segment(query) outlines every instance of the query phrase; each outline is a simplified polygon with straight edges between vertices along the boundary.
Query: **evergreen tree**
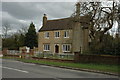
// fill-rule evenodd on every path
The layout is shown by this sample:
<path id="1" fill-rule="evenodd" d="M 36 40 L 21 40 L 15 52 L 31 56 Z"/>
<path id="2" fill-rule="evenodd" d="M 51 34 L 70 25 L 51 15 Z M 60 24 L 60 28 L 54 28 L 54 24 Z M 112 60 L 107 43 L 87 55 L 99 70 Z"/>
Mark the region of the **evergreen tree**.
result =
<path id="1" fill-rule="evenodd" d="M 29 27 L 27 34 L 26 32 L 25 41 L 25 45 L 28 47 L 30 47 L 30 49 L 33 49 L 33 47 L 37 47 L 37 36 L 35 27 L 33 23 L 32 21 Z"/>

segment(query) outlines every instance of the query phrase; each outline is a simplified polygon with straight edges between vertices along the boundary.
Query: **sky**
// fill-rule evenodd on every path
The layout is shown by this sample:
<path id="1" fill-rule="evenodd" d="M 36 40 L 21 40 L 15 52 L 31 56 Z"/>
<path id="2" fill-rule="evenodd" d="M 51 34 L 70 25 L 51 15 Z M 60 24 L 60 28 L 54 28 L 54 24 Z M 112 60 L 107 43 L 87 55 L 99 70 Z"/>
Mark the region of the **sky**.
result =
<path id="1" fill-rule="evenodd" d="M 44 0 L 39 1 L 35 0 L 19 0 L 21 2 L 18 2 L 18 0 L 3 0 L 5 1 L 0 2 L 0 21 L 2 24 L 6 23 L 10 24 L 11 28 L 11 33 L 13 33 L 17 31 L 23 27 L 29 27 L 29 26 L 32 21 L 35 25 L 37 33 L 40 28 L 41 28 L 42 24 L 42 19 L 44 14 L 46 14 L 48 19 L 49 20 L 63 18 L 69 17 L 74 13 L 75 9 L 75 3 L 80 0 L 69 0 L 69 3 L 68 0 L 59 0 L 55 1 L 55 0 L 50 1 Z M 2 25 L 0 25 L 0 35 L 2 32 Z"/>
<path id="2" fill-rule="evenodd" d="M 1 15 L 0 17 L 2 17 L 2 23 L 2 24 L 6 23 L 10 24 L 11 28 L 12 26 L 11 32 L 15 32 L 20 29 L 22 28 L 20 27 L 28 27 L 31 22 L 33 22 L 35 24 L 36 30 L 37 31 L 41 28 L 42 24 L 43 13 L 44 14 L 46 14 L 48 19 L 48 20 L 62 18 L 70 17 L 75 10 L 75 2 L 2 2 L 2 10 L 0 10 L 0 14 L 2 14 L 2 16 Z"/>

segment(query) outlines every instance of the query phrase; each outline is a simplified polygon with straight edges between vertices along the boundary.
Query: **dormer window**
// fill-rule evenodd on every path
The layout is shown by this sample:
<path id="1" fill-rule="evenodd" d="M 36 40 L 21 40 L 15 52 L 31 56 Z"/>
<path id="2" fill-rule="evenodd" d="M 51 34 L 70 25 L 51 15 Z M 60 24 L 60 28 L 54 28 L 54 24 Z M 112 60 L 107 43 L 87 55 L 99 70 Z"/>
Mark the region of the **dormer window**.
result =
<path id="1" fill-rule="evenodd" d="M 45 32 L 45 35 L 44 33 L 45 38 L 49 38 L 49 32 Z"/>
<path id="2" fill-rule="evenodd" d="M 60 36 L 60 32 L 55 32 L 54 36 L 55 34 L 55 38 L 59 38 Z"/>
<path id="3" fill-rule="evenodd" d="M 69 38 L 69 31 L 65 31 L 64 34 L 64 38 Z"/>

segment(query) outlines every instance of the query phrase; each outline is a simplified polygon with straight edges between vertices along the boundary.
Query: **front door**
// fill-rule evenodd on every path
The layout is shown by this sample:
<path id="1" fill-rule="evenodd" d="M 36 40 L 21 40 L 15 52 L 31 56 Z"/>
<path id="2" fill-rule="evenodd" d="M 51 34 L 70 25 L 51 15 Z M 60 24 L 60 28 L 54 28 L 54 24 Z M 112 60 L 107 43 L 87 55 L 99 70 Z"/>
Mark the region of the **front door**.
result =
<path id="1" fill-rule="evenodd" d="M 57 45 L 55 45 L 55 53 L 59 53 L 59 46 Z"/>

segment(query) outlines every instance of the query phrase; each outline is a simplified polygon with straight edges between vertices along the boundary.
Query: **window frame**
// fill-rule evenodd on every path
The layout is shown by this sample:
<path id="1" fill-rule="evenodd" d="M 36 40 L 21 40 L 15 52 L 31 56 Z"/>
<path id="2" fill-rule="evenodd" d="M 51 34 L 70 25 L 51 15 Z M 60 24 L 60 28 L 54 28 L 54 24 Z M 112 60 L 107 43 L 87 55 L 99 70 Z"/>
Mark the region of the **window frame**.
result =
<path id="1" fill-rule="evenodd" d="M 43 44 L 43 51 L 50 51 L 50 44 Z"/>
<path id="2" fill-rule="evenodd" d="M 48 39 L 50 36 L 49 32 L 45 32 L 44 35 L 44 37 Z"/>
<path id="3" fill-rule="evenodd" d="M 69 31 L 64 31 L 64 38 L 69 38 Z M 65 35 L 66 33 L 66 37 Z"/>
<path id="4" fill-rule="evenodd" d="M 71 52 L 71 44 L 63 44 L 62 47 L 62 51 L 65 52 Z M 64 46 L 65 46 L 65 47 L 64 48 Z M 68 46 L 69 46 L 69 47 L 68 48 Z"/>
<path id="5" fill-rule="evenodd" d="M 54 34 L 55 39 L 56 38 L 60 38 L 60 31 L 55 31 Z M 55 33 L 59 33 L 59 37 L 58 34 Z M 57 35 L 57 36 L 56 37 L 56 35 Z"/>

